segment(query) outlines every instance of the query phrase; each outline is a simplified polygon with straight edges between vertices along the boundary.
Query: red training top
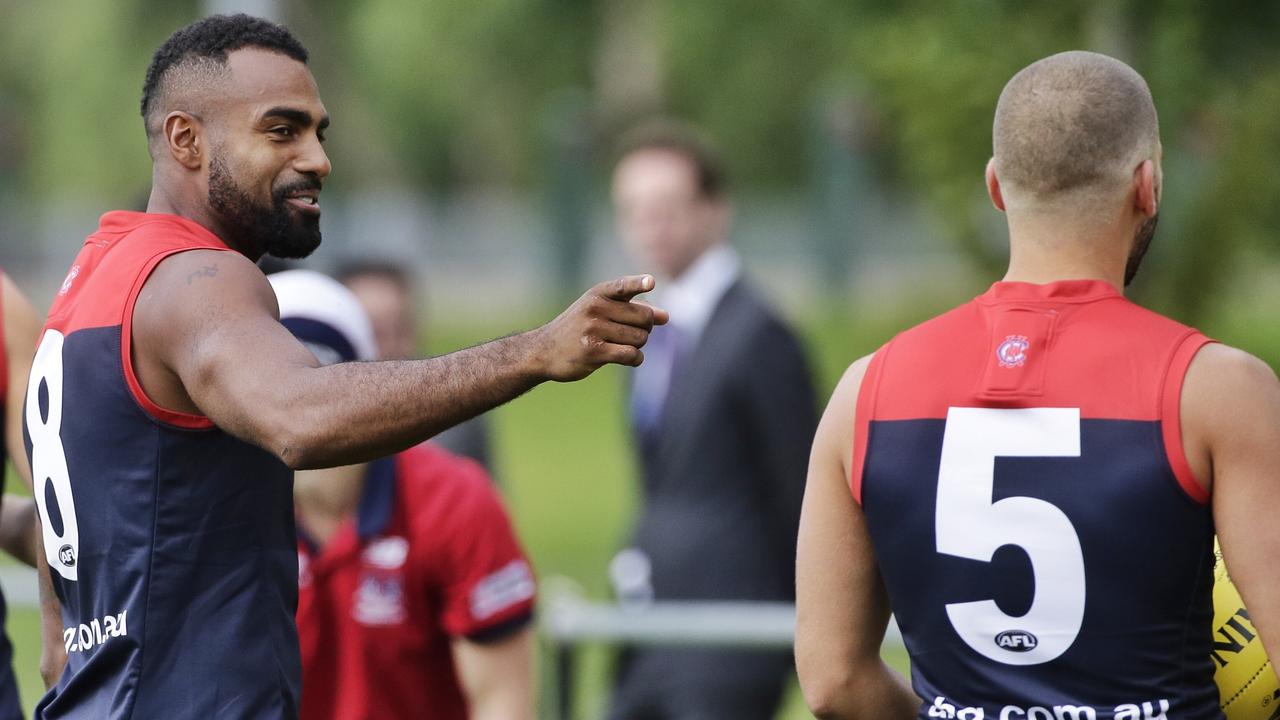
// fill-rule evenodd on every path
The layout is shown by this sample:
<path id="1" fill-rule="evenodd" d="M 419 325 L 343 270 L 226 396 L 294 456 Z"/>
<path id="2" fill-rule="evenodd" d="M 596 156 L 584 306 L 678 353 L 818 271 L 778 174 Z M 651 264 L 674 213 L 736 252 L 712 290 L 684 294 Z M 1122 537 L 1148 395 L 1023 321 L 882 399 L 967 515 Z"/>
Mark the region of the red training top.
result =
<path id="1" fill-rule="evenodd" d="M 299 605 L 297 615 L 303 662 L 302 720 L 430 717 L 437 720 L 465 720 L 468 711 L 452 662 L 451 639 L 463 637 L 479 642 L 497 641 L 525 627 L 532 618 L 536 582 L 496 491 L 482 467 L 428 443 L 371 464 L 356 519 L 343 525 L 324 548 L 318 548 L 299 531 Z"/>

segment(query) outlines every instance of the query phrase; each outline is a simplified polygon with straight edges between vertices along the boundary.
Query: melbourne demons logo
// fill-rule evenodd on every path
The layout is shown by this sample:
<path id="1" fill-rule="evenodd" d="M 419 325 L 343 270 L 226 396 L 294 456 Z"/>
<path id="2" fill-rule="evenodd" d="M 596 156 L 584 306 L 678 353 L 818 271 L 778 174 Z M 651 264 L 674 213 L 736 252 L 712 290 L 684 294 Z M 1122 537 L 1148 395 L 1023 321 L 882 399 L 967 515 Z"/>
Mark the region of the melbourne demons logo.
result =
<path id="1" fill-rule="evenodd" d="M 75 265 L 70 270 L 60 288 L 59 295 L 64 295 L 70 290 L 73 283 L 80 273 L 81 269 L 79 265 Z"/>
<path id="2" fill-rule="evenodd" d="M 1010 335 L 997 347 L 996 354 L 999 366 L 1007 368 L 1019 367 L 1025 364 L 1031 341 L 1025 336 L 1019 335 Z"/>

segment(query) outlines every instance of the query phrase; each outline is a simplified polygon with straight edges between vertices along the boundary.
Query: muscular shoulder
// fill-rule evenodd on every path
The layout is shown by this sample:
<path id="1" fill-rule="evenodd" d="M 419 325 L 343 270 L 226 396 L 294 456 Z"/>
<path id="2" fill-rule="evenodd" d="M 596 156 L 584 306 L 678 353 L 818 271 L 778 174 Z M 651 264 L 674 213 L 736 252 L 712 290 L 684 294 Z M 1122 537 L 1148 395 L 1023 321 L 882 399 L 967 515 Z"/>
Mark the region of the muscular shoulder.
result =
<path id="1" fill-rule="evenodd" d="M 201 306 L 214 299 L 217 305 L 242 300 L 269 306 L 278 316 L 278 309 L 271 286 L 257 266 L 241 254 L 228 250 L 196 249 L 169 255 L 158 264 L 147 279 L 139 296 L 135 312 L 146 310 L 155 301 L 170 307 Z"/>
<path id="2" fill-rule="evenodd" d="M 149 350 L 148 343 L 183 339 L 191 333 L 210 329 L 220 318 L 262 315 L 278 318 L 278 305 L 270 285 L 259 269 L 244 256 L 232 251 L 203 249 L 175 253 L 161 261 L 146 280 L 133 309 L 134 335 L 140 350 Z"/>
<path id="3" fill-rule="evenodd" d="M 847 477 L 852 462 L 858 397 L 869 366 L 874 355 L 867 355 L 852 363 L 845 371 L 833 392 L 820 422 L 814 445 L 815 452 L 827 453 L 829 461 L 838 461 L 843 471 L 842 476 Z"/>
<path id="4" fill-rule="evenodd" d="M 1216 454 L 1236 443 L 1245 441 L 1260 429 L 1272 426 L 1280 416 L 1280 383 L 1269 365 L 1247 352 L 1226 345 L 1211 343 L 1200 349 L 1188 367 L 1183 384 L 1181 403 L 1181 419 L 1182 435 L 1188 460 L 1196 477 L 1205 485 L 1211 478 Z"/>
<path id="5" fill-rule="evenodd" d="M 28 362 L 34 350 L 34 344 L 40 332 L 40 318 L 28 300 L 20 291 L 7 274 L 0 273 L 0 290 L 3 294 L 0 300 L 0 305 L 3 309 L 2 323 L 5 348 L 10 364 L 17 362 Z"/>
<path id="6" fill-rule="evenodd" d="M 1248 410 L 1257 404 L 1267 402 L 1280 395 L 1280 385 L 1273 370 L 1262 360 L 1240 349 L 1217 343 L 1209 343 L 1199 350 L 1188 367 L 1184 382 L 1182 399 L 1183 421 L 1227 425 L 1232 424 L 1242 410 Z"/>
<path id="7" fill-rule="evenodd" d="M 272 343 L 283 330 L 278 323 L 278 307 L 270 284 L 254 264 L 237 252 L 202 248 L 181 251 L 163 258 L 148 276 L 134 304 L 129 332 L 130 360 L 143 392 L 161 408 L 187 413 L 213 416 L 242 383 L 236 375 L 245 365 L 245 351 L 287 353 L 290 349 Z M 307 361 L 315 362 L 309 353 L 304 353 Z"/>

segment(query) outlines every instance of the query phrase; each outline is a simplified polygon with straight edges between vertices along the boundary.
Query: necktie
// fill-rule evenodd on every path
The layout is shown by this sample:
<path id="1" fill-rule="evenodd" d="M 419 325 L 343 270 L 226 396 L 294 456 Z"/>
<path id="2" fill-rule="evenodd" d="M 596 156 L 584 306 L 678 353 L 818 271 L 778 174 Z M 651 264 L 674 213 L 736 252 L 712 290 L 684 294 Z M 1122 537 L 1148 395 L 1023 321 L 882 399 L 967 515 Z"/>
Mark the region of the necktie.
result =
<path id="1" fill-rule="evenodd" d="M 632 391 L 632 414 L 635 425 L 643 433 L 649 434 L 658 428 L 681 348 L 681 332 L 673 324 L 654 327 L 644 348 L 645 359 L 642 365 L 637 369 Z"/>

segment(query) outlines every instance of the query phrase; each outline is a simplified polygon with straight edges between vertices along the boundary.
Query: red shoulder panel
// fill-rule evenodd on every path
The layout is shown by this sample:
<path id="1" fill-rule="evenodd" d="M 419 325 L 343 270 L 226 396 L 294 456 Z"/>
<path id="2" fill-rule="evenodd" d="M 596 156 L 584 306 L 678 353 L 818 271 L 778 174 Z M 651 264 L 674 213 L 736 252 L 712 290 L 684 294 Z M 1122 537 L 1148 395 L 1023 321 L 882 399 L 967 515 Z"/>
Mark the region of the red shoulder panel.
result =
<path id="1" fill-rule="evenodd" d="M 148 273 L 154 268 L 153 257 L 194 249 L 229 249 L 224 243 L 203 226 L 182 217 L 171 215 L 118 211 L 103 214 L 99 229 L 87 238 L 53 301 L 45 327 L 59 330 L 65 335 L 84 328 L 114 326 L 123 322 L 126 309 L 132 310 L 131 291 L 144 270 Z"/>
<path id="2" fill-rule="evenodd" d="M 1210 340 L 1195 330 L 1129 302 L 1112 287 L 1099 281 L 1068 281 L 1040 286 L 1021 283 L 997 283 L 990 292 L 963 306 L 902 333 L 875 357 L 858 399 L 851 489 L 859 501 L 867 438 L 873 421 L 945 419 L 949 407 L 1079 407 L 1081 418 L 1160 422 L 1169 464 L 1182 490 L 1196 502 L 1207 503 L 1208 497 L 1191 472 L 1183 451 L 1179 413 L 1182 382 L 1192 358 Z"/>
<path id="3" fill-rule="evenodd" d="M 1182 438 L 1180 412 L 1181 408 L 1181 393 L 1187 370 L 1196 353 L 1207 344 L 1214 342 L 1198 332 L 1189 331 L 1182 340 L 1173 354 L 1162 384 L 1161 427 L 1166 455 L 1181 488 L 1192 499 L 1201 504 L 1207 504 L 1210 498 L 1208 493 L 1195 477 L 1186 458 Z"/>
<path id="4" fill-rule="evenodd" d="M 876 417 L 876 400 L 879 394 L 880 374 L 894 341 L 890 341 L 872 356 L 859 388 L 856 407 L 850 482 L 851 490 L 854 501 L 860 505 L 862 501 L 861 495 L 865 461 L 872 418 Z"/>
<path id="5" fill-rule="evenodd" d="M 1079 407 L 1083 418 L 1156 421 L 1162 416 L 1160 383 L 1176 345 L 1191 329 L 1133 304 L 1114 291 L 1097 290 L 1096 294 L 1058 297 L 983 297 L 905 332 L 894 342 L 894 361 L 882 373 L 874 420 L 945 418 L 948 407 Z"/>
<path id="6" fill-rule="evenodd" d="M 195 429 L 207 429 L 214 426 L 208 418 L 169 410 L 159 406 L 148 397 L 138 382 L 132 363 L 131 350 L 132 312 L 139 292 L 152 271 L 163 259 L 180 252 L 199 249 L 230 251 L 227 245 L 205 228 L 188 219 L 172 215 L 129 212 L 111 212 L 102 216 L 98 231 L 88 237 L 55 298 L 45 328 L 58 330 L 65 335 L 86 328 L 121 326 L 121 360 L 125 380 L 138 405 L 152 417 L 173 426 Z"/>

